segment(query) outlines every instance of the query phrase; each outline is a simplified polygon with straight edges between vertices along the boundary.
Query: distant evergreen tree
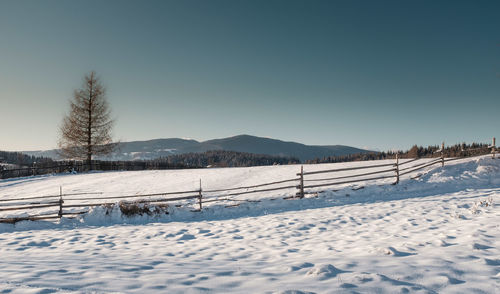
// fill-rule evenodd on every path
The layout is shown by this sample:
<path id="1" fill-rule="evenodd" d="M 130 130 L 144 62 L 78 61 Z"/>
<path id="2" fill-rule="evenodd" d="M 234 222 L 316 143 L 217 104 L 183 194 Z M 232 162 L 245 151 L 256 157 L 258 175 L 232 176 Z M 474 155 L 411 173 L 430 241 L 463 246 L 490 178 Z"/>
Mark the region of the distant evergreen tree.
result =
<path id="1" fill-rule="evenodd" d="M 112 138 L 111 133 L 114 122 L 111 116 L 110 108 L 105 95 L 105 89 L 94 71 L 85 76 L 83 85 L 81 89 L 75 90 L 73 98 L 70 102 L 70 111 L 64 118 L 60 130 L 60 135 L 59 146 L 61 149 L 61 154 L 64 158 L 79 159 L 86 159 L 89 163 L 95 155 L 103 155 L 111 153 L 116 146 L 112 143 Z"/>

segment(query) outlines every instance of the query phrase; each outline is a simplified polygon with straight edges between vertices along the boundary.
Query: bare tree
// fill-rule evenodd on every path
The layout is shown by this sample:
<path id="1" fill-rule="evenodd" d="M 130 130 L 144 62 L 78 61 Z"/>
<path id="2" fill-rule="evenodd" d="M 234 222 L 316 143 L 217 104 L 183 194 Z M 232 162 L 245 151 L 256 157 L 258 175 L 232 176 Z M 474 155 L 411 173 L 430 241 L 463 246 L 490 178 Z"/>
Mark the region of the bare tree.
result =
<path id="1" fill-rule="evenodd" d="M 103 155 L 111 153 L 116 145 L 112 143 L 112 136 L 111 132 L 115 121 L 111 117 L 111 111 L 105 95 L 105 89 L 94 71 L 84 77 L 84 82 L 81 89 L 74 90 L 73 98 L 70 102 L 70 113 L 64 117 L 60 130 L 59 146 L 61 150 L 61 155 L 66 158 L 87 160 L 90 164 L 93 156 L 98 155 Z"/>

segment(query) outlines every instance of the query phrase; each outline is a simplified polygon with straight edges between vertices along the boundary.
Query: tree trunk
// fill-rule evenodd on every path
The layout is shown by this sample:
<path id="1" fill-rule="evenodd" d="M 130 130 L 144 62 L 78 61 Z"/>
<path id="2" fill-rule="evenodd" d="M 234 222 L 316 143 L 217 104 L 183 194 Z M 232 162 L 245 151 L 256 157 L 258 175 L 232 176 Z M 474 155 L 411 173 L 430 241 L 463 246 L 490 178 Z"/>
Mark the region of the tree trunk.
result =
<path id="1" fill-rule="evenodd" d="M 92 170 L 92 161 L 91 163 L 92 157 L 92 113 L 93 85 L 94 74 L 92 71 L 90 78 L 89 97 L 88 118 L 87 142 L 87 160 L 89 168 L 89 170 Z"/>

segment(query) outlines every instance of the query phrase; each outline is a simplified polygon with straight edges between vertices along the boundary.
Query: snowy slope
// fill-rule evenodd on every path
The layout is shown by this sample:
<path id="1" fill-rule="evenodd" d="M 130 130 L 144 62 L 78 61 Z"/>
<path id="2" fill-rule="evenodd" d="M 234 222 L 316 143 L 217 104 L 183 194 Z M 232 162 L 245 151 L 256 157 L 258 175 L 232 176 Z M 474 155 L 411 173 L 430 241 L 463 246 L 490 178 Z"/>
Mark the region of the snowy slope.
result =
<path id="1" fill-rule="evenodd" d="M 258 203 L 243 203 L 238 207 L 228 208 L 216 203 L 197 214 L 185 209 L 174 209 L 168 216 L 125 218 L 116 209 L 105 215 L 103 208 L 97 208 L 83 218 L 75 220 L 62 219 L 61 223 L 43 222 L 24 222 L 13 225 L 0 225 L 0 265 L 2 269 L 0 288 L 14 293 L 89 292 L 152 292 L 187 293 L 213 292 L 256 293 L 272 292 L 283 293 L 356 293 L 500 293 L 500 211 L 498 203 L 500 192 L 500 161 L 485 158 L 458 161 L 443 167 L 433 168 L 417 180 L 404 179 L 397 186 L 383 185 L 381 181 L 367 183 L 366 189 L 352 191 L 348 185 L 343 189 L 300 200 L 286 200 L 264 193 L 251 196 L 263 200 Z M 199 178 L 210 188 L 246 185 L 292 177 L 300 166 L 280 166 L 255 168 L 173 171 L 122 172 L 40 177 L 0 181 L 0 197 L 14 197 L 55 192 L 60 185 L 71 191 L 94 191 L 98 189 L 108 195 L 127 192 L 156 192 L 197 188 Z M 304 166 L 305 170 L 325 169 L 326 165 Z M 351 166 L 359 163 L 341 164 Z"/>

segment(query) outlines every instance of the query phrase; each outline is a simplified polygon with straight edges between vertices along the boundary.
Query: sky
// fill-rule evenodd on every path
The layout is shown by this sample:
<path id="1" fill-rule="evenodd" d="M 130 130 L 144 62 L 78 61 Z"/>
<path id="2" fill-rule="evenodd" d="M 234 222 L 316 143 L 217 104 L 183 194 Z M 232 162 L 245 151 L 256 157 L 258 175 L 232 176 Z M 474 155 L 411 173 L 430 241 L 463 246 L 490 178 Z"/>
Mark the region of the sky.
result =
<path id="1" fill-rule="evenodd" d="M 28 1 L 0 0 L 0 150 L 36 150 L 57 148 L 59 128 L 75 89 L 80 88 L 85 74 L 94 69 L 106 87 L 108 100 L 115 118 L 114 139 L 125 141 L 178 137 L 204 140 L 246 134 L 316 145 L 340 144 L 376 150 L 408 149 L 413 145 L 436 145 L 443 141 L 449 144 L 461 142 L 490 142 L 493 136 L 500 137 L 500 1 L 278 1 L 274 0 L 182 1 Z"/>

